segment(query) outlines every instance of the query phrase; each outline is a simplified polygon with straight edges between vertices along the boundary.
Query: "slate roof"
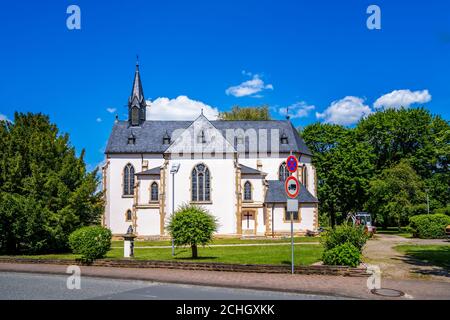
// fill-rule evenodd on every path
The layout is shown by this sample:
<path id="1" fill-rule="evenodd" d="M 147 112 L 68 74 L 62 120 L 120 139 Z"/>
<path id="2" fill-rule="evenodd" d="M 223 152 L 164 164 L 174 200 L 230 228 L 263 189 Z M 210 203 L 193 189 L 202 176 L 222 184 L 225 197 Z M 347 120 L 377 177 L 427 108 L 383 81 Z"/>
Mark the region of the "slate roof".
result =
<path id="1" fill-rule="evenodd" d="M 149 169 L 135 174 L 138 175 L 160 175 L 160 167 L 156 167 L 151 169 Z"/>
<path id="2" fill-rule="evenodd" d="M 266 174 L 256 169 L 240 164 L 241 170 L 241 174 L 256 175 L 266 175 Z"/>
<path id="3" fill-rule="evenodd" d="M 128 121 L 117 121 L 114 125 L 105 150 L 105 154 L 120 153 L 164 153 L 169 146 L 163 144 L 163 137 L 166 132 L 170 135 L 177 129 L 187 129 L 192 123 L 192 121 L 160 121 L 152 120 L 143 122 L 141 126 L 137 127 L 130 127 Z M 253 129 L 257 132 L 261 129 L 267 129 L 268 151 L 272 151 L 271 140 L 271 129 L 279 129 L 279 137 L 284 132 L 288 137 L 288 144 L 281 144 L 278 138 L 278 152 L 299 152 L 303 154 L 311 155 L 310 151 L 291 123 L 290 121 L 282 120 L 254 121 L 231 121 L 218 120 L 209 122 L 222 133 L 226 139 L 226 129 L 243 129 L 244 131 L 248 129 Z M 128 144 L 128 136 L 132 133 L 136 138 L 135 144 Z M 235 147 L 235 141 L 229 141 Z"/>
<path id="4" fill-rule="evenodd" d="M 265 203 L 286 203 L 287 197 L 284 187 L 284 182 L 276 180 L 268 180 L 268 190 L 265 199 Z M 306 188 L 303 184 L 300 184 L 300 190 L 299 194 L 297 198 L 299 203 L 318 203 L 317 198 L 312 195 Z"/>

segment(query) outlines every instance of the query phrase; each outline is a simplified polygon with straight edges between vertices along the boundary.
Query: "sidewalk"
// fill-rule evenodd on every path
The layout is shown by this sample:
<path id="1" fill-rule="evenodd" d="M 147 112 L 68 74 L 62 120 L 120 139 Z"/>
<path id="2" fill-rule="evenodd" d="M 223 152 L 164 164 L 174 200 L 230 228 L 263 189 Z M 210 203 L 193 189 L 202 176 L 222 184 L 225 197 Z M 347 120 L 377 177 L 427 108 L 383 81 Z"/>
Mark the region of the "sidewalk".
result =
<path id="1" fill-rule="evenodd" d="M 360 299 L 383 299 L 383 297 L 371 294 L 366 285 L 366 278 L 333 276 L 311 275 L 272 274 L 250 273 L 182 270 L 148 268 L 144 269 L 100 267 L 81 266 L 82 275 L 87 276 L 141 280 L 169 283 L 191 284 L 222 287 L 255 289 L 302 293 L 330 295 Z M 450 283 L 414 280 L 398 280 L 382 279 L 382 287 L 400 290 L 406 293 L 405 297 L 394 299 L 398 300 L 421 299 L 450 299 Z M 66 274 L 67 266 L 57 265 L 0 263 L 0 271 Z"/>

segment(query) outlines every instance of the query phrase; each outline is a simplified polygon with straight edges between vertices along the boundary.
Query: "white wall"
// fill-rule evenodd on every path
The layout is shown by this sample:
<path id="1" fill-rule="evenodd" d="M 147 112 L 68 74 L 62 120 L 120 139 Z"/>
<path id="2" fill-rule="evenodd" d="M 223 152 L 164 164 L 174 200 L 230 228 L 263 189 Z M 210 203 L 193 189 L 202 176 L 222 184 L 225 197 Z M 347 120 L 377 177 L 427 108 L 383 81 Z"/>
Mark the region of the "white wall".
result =
<path id="1" fill-rule="evenodd" d="M 147 236 L 151 235 L 158 236 L 160 235 L 160 214 L 158 208 L 153 208 L 149 209 L 139 209 L 137 213 L 137 231 L 139 235 L 143 236 Z"/>
<path id="2" fill-rule="evenodd" d="M 184 203 L 190 203 L 191 197 L 191 172 L 195 165 L 202 163 L 206 164 L 210 171 L 211 181 L 211 203 L 201 205 L 218 218 L 219 226 L 218 234 L 227 235 L 236 234 L 236 216 L 235 171 L 233 159 L 183 159 L 170 160 L 166 172 L 166 194 L 165 209 L 167 222 L 172 210 L 172 177 L 169 170 L 173 162 L 180 163 L 180 169 L 175 178 L 175 209 Z M 107 185 L 105 215 L 105 224 L 112 230 L 113 234 L 124 234 L 131 222 L 125 221 L 125 214 L 128 209 L 132 210 L 134 197 L 123 197 L 123 169 L 129 162 L 133 165 L 136 173 L 143 171 L 142 160 L 148 160 L 148 169 L 164 165 L 163 155 L 141 154 L 124 154 L 122 155 L 108 155 L 109 164 L 106 179 Z M 160 235 L 160 223 L 159 208 L 137 209 L 137 225 L 139 235 Z M 260 159 L 254 158 L 238 160 L 242 164 L 257 169 L 257 160 L 262 163 L 262 171 L 268 174 L 266 180 L 278 180 L 278 167 L 286 158 L 287 154 L 276 158 L 266 158 Z M 314 230 L 314 205 L 303 204 L 301 210 L 301 223 L 296 223 L 294 227 L 298 230 Z M 258 176 L 241 175 L 242 196 L 244 183 L 248 180 L 253 184 L 253 202 L 264 202 L 263 179 Z M 139 204 L 149 204 L 150 196 L 149 185 L 156 180 L 159 186 L 161 181 L 150 177 L 145 177 L 140 180 L 140 191 L 138 196 Z M 274 224 L 276 232 L 290 231 L 290 222 L 283 222 L 284 207 L 277 206 L 274 213 L 275 217 Z M 306 163 L 308 170 L 308 190 L 315 195 L 314 174 L 310 157 L 303 155 L 301 163 Z M 264 234 L 265 230 L 263 208 L 257 208 L 257 234 Z M 135 181 L 139 181 L 136 176 Z"/>
<path id="3" fill-rule="evenodd" d="M 133 164 L 136 173 L 143 171 L 143 167 L 142 166 L 143 160 L 148 160 L 148 169 L 161 166 L 164 161 L 162 155 L 142 154 L 116 154 L 108 156 L 109 165 L 107 171 L 107 192 L 106 197 L 107 201 L 105 210 L 106 214 L 106 224 L 111 230 L 113 234 L 124 234 L 131 223 L 125 220 L 125 216 L 127 209 L 132 210 L 134 201 L 133 197 L 123 197 L 123 170 L 128 163 Z M 141 192 L 140 197 L 150 196 L 144 194 L 145 188 L 141 188 Z M 136 176 L 134 181 L 137 181 Z"/>
<path id="4" fill-rule="evenodd" d="M 110 156 L 109 161 L 108 173 L 109 177 L 109 182 L 107 186 L 107 204 L 110 217 L 109 216 L 108 226 L 111 230 L 113 234 L 122 234 L 126 232 L 131 222 L 127 222 L 125 219 L 126 210 L 133 210 L 133 197 L 123 197 L 123 168 L 129 163 L 133 165 L 135 169 L 135 173 L 141 171 L 141 159 L 140 155 L 134 155 L 130 154 L 128 155 L 118 155 Z"/>
<path id="5" fill-rule="evenodd" d="M 166 222 L 172 212 L 172 177 L 170 173 L 170 168 L 173 163 L 180 163 L 180 168 L 175 177 L 175 211 L 182 203 L 190 203 L 191 197 L 191 174 L 193 167 L 202 162 L 209 168 L 211 180 L 211 203 L 200 204 L 211 213 L 218 218 L 219 227 L 218 234 L 236 234 L 236 206 L 235 183 L 235 171 L 233 159 L 175 159 L 169 161 L 166 179 L 167 192 L 166 203 Z"/>
<path id="6" fill-rule="evenodd" d="M 299 210 L 300 208 L 300 222 L 294 222 L 294 231 L 298 231 L 315 230 L 314 223 L 314 204 L 301 204 Z M 273 214 L 274 230 L 276 232 L 290 232 L 291 225 L 289 220 L 284 221 L 285 206 L 281 204 L 277 204 L 274 208 Z"/>

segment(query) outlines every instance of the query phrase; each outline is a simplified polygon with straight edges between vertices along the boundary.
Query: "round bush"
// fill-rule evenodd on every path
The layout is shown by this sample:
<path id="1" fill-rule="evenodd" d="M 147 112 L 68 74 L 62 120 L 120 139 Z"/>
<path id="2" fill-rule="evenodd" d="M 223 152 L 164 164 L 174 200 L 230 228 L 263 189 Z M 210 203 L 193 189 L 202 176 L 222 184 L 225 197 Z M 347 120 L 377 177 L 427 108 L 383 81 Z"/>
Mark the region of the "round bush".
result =
<path id="1" fill-rule="evenodd" d="M 322 236 L 321 241 L 324 247 L 324 251 L 330 250 L 340 245 L 347 243 L 351 243 L 355 247 L 361 252 L 369 237 L 362 226 L 356 226 L 342 225 L 328 231 Z"/>
<path id="2" fill-rule="evenodd" d="M 427 214 L 425 215 L 420 215 L 414 216 L 410 218 L 410 226 L 412 230 L 414 237 L 425 239 L 431 239 L 446 238 L 446 231 L 445 233 L 446 226 L 450 225 L 450 217 L 446 215 L 442 214 Z"/>
<path id="3" fill-rule="evenodd" d="M 323 252 L 323 263 L 326 265 L 334 265 L 345 266 L 356 267 L 360 264 L 361 258 L 361 254 L 359 250 L 353 245 L 348 242 L 337 246 L 332 249 Z"/>
<path id="4" fill-rule="evenodd" d="M 73 253 L 82 255 L 82 260 L 87 262 L 91 262 L 95 259 L 103 258 L 110 249 L 111 245 L 111 239 L 112 235 L 110 230 L 106 228 L 99 226 L 88 226 L 75 230 L 69 237 L 69 245 L 73 252 Z"/>
<path id="5" fill-rule="evenodd" d="M 212 241 L 213 234 L 217 229 L 217 221 L 208 211 L 201 207 L 193 205 L 183 205 L 175 212 L 167 227 L 169 232 L 173 238 L 175 245 L 180 246 L 189 245 L 192 249 L 192 258 L 198 258 L 197 245 L 205 245 Z"/>

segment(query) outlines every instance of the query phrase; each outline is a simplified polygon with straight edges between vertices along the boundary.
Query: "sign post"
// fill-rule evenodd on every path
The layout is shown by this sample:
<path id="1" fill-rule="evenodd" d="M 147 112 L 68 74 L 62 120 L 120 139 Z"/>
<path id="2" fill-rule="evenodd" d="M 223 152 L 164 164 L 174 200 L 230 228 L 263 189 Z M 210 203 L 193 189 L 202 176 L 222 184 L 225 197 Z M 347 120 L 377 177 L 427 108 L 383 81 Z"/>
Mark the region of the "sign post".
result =
<path id="1" fill-rule="evenodd" d="M 287 199 L 287 210 L 290 214 L 291 230 L 291 273 L 294 274 L 294 235 L 293 220 L 293 216 L 295 212 L 298 212 L 298 200 L 296 199 Z"/>
<path id="2" fill-rule="evenodd" d="M 173 218 L 175 210 L 175 175 L 178 171 L 180 167 L 180 164 L 178 163 L 174 163 L 176 164 L 172 164 L 172 166 L 170 172 L 172 175 L 172 215 L 171 217 Z M 175 248 L 173 236 L 171 240 L 172 244 L 172 256 L 175 256 Z"/>
<path id="3" fill-rule="evenodd" d="M 297 197 L 299 193 L 300 187 L 298 180 L 295 176 L 290 175 L 286 180 L 285 185 L 285 190 L 288 197 L 287 202 L 287 211 L 290 215 L 291 229 L 291 273 L 294 274 L 294 228 L 293 223 L 294 213 L 297 212 L 298 214 L 298 201 Z M 298 168 L 298 161 L 296 157 L 290 154 L 286 161 L 286 166 L 288 170 L 291 174 L 296 172 Z"/>

